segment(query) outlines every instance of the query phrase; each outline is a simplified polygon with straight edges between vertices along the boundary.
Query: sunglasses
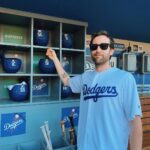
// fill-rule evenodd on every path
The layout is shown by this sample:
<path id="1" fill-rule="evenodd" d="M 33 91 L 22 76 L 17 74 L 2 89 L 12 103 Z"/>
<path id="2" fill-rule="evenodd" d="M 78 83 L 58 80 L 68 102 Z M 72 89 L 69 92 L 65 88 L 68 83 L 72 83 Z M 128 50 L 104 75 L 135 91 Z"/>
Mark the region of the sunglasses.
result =
<path id="1" fill-rule="evenodd" d="M 99 44 L 90 44 L 90 50 L 93 51 L 97 49 L 98 47 L 98 45 L 101 49 L 102 50 L 107 50 L 110 45 L 111 47 L 111 44 L 107 43 L 103 43 Z"/>

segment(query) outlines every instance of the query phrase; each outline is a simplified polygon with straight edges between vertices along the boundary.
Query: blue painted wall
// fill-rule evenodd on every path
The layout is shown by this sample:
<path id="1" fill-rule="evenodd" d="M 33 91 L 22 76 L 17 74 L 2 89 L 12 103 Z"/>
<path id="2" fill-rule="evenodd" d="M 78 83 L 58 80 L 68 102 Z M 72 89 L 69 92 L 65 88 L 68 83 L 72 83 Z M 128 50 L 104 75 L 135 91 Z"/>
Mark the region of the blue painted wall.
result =
<path id="1" fill-rule="evenodd" d="M 70 102 L 62 102 L 42 104 L 31 104 L 22 106 L 6 107 L 1 107 L 0 109 L 0 113 L 2 114 L 9 113 L 13 113 L 26 112 L 26 133 L 24 134 L 6 137 L 0 137 L 0 149 L 5 146 L 11 144 L 16 145 L 14 144 L 21 143 L 19 144 L 29 141 L 35 141 L 41 139 L 43 139 L 43 136 L 40 127 L 41 126 L 44 124 L 44 121 L 48 121 L 49 122 L 49 126 L 51 131 L 51 135 L 52 141 L 56 141 L 61 139 L 59 139 L 61 136 L 61 128 L 60 124 L 62 112 L 62 108 L 78 107 L 79 105 L 79 101 Z M 0 117 L 0 122 L 1 120 L 1 115 Z"/>

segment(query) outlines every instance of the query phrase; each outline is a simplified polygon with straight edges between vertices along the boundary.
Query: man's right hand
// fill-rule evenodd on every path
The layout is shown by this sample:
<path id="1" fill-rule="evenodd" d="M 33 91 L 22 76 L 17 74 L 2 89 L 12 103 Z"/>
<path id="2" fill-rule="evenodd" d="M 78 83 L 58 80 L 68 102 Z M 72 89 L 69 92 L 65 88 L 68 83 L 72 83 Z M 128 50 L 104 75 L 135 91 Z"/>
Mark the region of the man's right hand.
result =
<path id="1" fill-rule="evenodd" d="M 54 50 L 50 48 L 48 48 L 46 53 L 46 57 L 47 56 L 54 61 L 57 57 L 57 56 Z"/>

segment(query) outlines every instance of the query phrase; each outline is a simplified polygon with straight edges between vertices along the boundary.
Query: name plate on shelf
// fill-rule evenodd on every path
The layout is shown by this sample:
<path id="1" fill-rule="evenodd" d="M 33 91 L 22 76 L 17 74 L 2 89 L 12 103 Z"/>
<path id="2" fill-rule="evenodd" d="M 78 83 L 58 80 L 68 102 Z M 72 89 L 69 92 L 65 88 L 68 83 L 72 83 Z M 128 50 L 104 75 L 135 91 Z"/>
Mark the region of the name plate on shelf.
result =
<path id="1" fill-rule="evenodd" d="M 45 96 L 49 95 L 49 83 L 48 78 L 44 77 L 35 77 L 33 80 L 33 89 L 32 87 L 33 96 Z"/>
<path id="2" fill-rule="evenodd" d="M 27 38 L 28 40 L 27 35 L 27 29 L 23 27 L 14 26 L 10 25 L 0 25 L 0 42 L 8 43 L 23 44 L 27 44 Z"/>

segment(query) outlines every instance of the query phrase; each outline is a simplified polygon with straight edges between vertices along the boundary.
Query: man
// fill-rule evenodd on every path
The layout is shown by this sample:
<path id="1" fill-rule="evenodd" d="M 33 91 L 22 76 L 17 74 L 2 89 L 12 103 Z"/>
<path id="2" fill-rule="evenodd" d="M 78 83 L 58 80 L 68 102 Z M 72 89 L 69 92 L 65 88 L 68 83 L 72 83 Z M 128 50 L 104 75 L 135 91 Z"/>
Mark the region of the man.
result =
<path id="1" fill-rule="evenodd" d="M 93 35 L 90 44 L 91 56 L 95 64 L 95 71 L 88 71 L 82 74 L 72 78 L 69 78 L 68 74 L 64 70 L 61 65 L 55 53 L 52 49 L 48 49 L 46 55 L 53 60 L 56 67 L 58 73 L 62 81 L 65 85 L 69 85 L 74 93 L 81 93 L 80 104 L 80 112 L 78 130 L 78 150 L 127 150 L 128 142 L 130 138 L 130 150 L 142 150 L 142 135 L 141 112 L 141 108 L 136 85 L 135 81 L 132 75 L 125 71 L 121 70 L 117 68 L 111 68 L 109 60 L 113 54 L 114 50 L 114 41 L 105 30 L 98 33 Z"/>

